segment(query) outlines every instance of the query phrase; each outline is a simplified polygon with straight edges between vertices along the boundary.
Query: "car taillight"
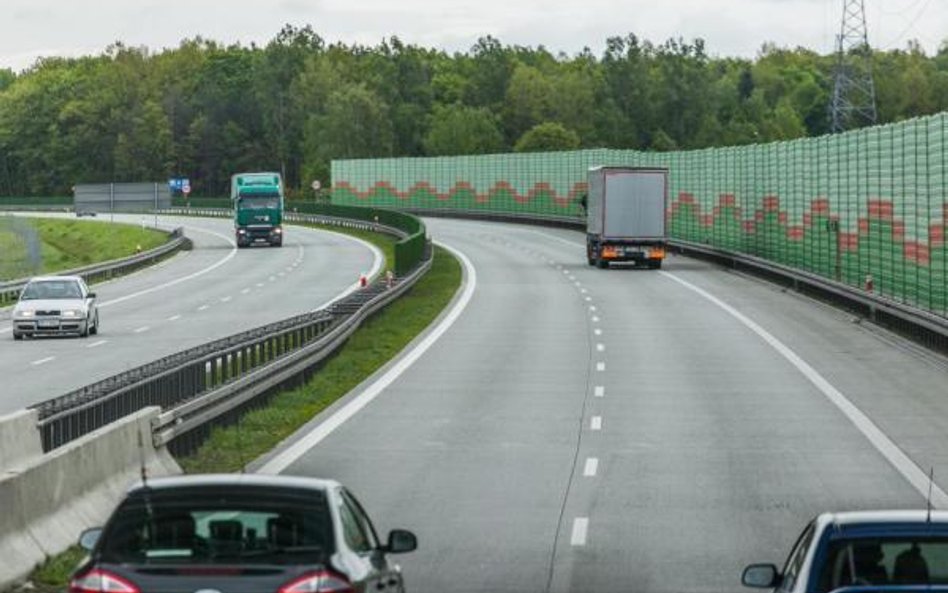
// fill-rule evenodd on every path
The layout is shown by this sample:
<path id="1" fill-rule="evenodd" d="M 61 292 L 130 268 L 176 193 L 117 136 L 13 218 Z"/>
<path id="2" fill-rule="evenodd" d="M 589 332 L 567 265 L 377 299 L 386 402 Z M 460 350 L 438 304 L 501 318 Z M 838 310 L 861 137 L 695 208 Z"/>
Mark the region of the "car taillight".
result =
<path id="1" fill-rule="evenodd" d="M 277 593 L 353 593 L 354 590 L 350 582 L 342 576 L 326 570 L 308 573 L 282 586 Z"/>
<path id="2" fill-rule="evenodd" d="M 94 569 L 82 575 L 74 578 L 69 582 L 69 593 L 140 593 L 140 589 L 136 585 L 121 577 L 104 570 L 98 569 Z"/>

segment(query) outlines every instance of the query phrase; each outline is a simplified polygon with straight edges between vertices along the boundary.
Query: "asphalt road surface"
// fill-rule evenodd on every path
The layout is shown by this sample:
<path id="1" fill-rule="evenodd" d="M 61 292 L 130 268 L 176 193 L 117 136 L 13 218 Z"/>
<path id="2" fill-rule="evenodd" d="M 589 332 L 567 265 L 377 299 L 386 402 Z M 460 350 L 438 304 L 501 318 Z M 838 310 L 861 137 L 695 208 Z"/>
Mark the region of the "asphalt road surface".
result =
<path id="1" fill-rule="evenodd" d="M 339 415 L 373 389 L 355 395 L 315 421 L 300 441 L 272 457 L 262 470 L 334 478 L 351 487 L 384 532 L 397 526 L 413 529 L 419 537 L 419 551 L 399 558 L 411 592 L 674 592 L 739 590 L 742 566 L 755 561 L 781 563 L 797 535 L 811 517 L 824 510 L 925 507 L 924 487 L 911 482 L 934 466 L 937 480 L 948 471 L 948 362 L 871 326 L 855 323 L 849 315 L 769 284 L 687 258 L 670 257 L 663 271 L 596 269 L 586 266 L 582 235 L 573 232 L 464 221 L 429 220 L 432 236 L 464 253 L 476 271 L 476 286 L 466 307 L 433 346 L 344 423 Z"/>
<path id="2" fill-rule="evenodd" d="M 344 235 L 288 225 L 283 248 L 258 247 L 236 250 L 232 237 L 232 222 L 228 219 L 186 219 L 161 216 L 160 225 L 169 227 L 184 226 L 195 247 L 156 266 L 94 287 L 100 306 L 101 333 L 87 338 L 45 338 L 13 342 L 10 330 L 9 309 L 0 313 L 0 377 L 4 377 L 0 392 L 0 414 L 16 410 L 193 346 L 321 307 L 357 284 L 359 275 L 381 264 L 381 254 L 367 244 Z M 138 221 L 140 217 L 116 217 L 116 219 Z"/>

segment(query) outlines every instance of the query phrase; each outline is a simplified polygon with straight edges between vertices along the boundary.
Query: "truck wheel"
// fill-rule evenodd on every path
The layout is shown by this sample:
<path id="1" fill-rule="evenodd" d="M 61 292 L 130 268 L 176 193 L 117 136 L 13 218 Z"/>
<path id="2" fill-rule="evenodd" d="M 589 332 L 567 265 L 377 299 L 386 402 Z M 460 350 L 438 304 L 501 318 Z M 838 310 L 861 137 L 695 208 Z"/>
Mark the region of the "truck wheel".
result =
<path id="1" fill-rule="evenodd" d="M 15 332 L 13 332 L 13 339 L 16 341 L 22 340 L 23 338 L 23 334 Z"/>
<path id="2" fill-rule="evenodd" d="M 662 265 L 662 260 L 653 260 L 649 262 L 649 266 L 647 266 L 651 269 L 661 269 Z"/>
<path id="3" fill-rule="evenodd" d="M 587 257 L 588 265 L 591 266 L 597 265 L 596 264 L 596 262 L 595 258 L 588 256 Z"/>
<path id="4" fill-rule="evenodd" d="M 596 264 L 598 268 L 603 269 L 608 269 L 609 267 L 609 261 L 601 258 L 600 258 L 596 260 Z"/>

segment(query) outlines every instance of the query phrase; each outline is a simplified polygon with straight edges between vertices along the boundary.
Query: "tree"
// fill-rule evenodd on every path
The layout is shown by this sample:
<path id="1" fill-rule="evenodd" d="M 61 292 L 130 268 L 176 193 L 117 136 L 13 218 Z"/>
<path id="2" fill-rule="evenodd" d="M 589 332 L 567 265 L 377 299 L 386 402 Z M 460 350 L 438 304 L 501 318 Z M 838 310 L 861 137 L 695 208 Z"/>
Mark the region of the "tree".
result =
<path id="1" fill-rule="evenodd" d="M 457 104 L 447 106 L 437 106 L 431 117 L 431 123 L 424 142 L 426 153 L 430 155 L 457 155 L 490 153 L 504 150 L 504 140 L 498 126 L 496 117 L 488 110 L 484 108 L 467 107 Z"/>
<path id="2" fill-rule="evenodd" d="M 561 124 L 556 122 L 545 122 L 535 126 L 522 135 L 513 148 L 515 152 L 541 152 L 574 150 L 580 147 L 580 137 L 574 132 L 566 128 Z"/>

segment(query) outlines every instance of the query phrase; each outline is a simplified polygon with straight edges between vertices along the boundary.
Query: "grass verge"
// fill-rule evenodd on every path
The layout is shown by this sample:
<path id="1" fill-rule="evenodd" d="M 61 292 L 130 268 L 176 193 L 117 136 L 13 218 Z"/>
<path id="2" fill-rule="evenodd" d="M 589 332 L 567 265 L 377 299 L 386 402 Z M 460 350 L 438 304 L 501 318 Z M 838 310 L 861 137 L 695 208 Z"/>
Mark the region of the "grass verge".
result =
<path id="1" fill-rule="evenodd" d="M 159 246 L 167 241 L 167 233 L 128 224 L 110 224 L 97 222 L 38 218 L 19 218 L 0 221 L 0 281 L 38 274 L 55 272 L 134 255 L 139 249 L 143 251 Z M 31 246 L 31 236 L 35 238 L 37 245 Z"/>
<path id="2" fill-rule="evenodd" d="M 247 463 L 269 451 L 319 413 L 348 392 L 394 357 L 432 322 L 450 302 L 460 285 L 462 276 L 460 264 L 447 250 L 436 247 L 432 268 L 414 287 L 399 299 L 366 321 L 334 356 L 328 359 L 308 383 L 302 387 L 275 395 L 266 407 L 250 412 L 242 418 L 239 428 L 235 426 L 214 430 L 209 438 L 194 455 L 177 459 L 186 473 L 225 472 L 237 471 Z"/>

